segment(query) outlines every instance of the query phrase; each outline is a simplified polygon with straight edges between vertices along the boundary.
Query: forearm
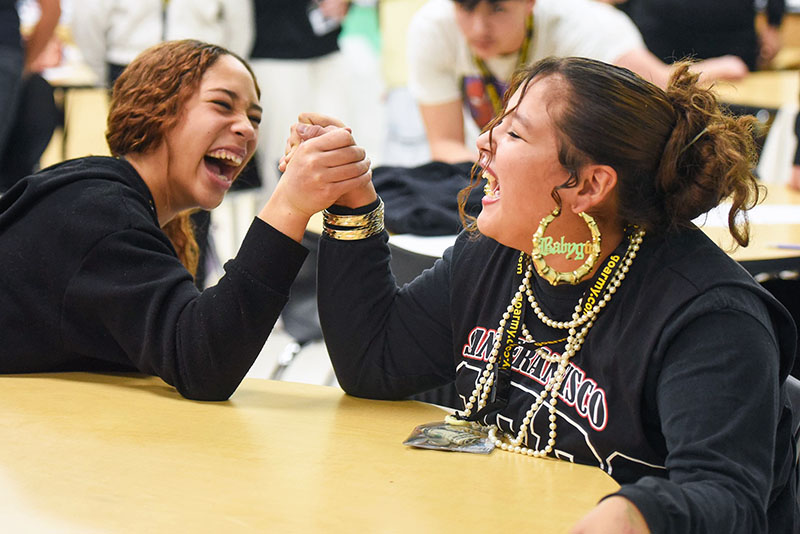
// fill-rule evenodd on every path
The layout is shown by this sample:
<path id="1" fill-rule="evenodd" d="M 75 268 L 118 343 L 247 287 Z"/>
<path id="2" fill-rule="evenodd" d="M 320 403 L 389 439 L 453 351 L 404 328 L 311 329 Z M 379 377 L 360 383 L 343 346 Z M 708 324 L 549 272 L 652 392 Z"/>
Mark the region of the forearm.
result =
<path id="1" fill-rule="evenodd" d="M 283 200 L 280 188 L 276 190 L 258 214 L 258 218 L 293 240 L 299 244 L 302 240 L 303 236 L 310 219 L 310 215 L 297 209 L 290 203 Z"/>
<path id="2" fill-rule="evenodd" d="M 477 160 L 477 151 L 469 148 L 462 142 L 450 140 L 435 140 L 429 142 L 432 160 L 452 163 L 473 162 Z"/>
<path id="3" fill-rule="evenodd" d="M 619 66 L 624 67 L 638 74 L 649 81 L 662 88 L 666 87 L 672 70 L 670 66 L 665 64 L 658 58 L 645 48 L 638 48 L 627 52 L 616 59 L 614 63 Z"/>
<path id="4" fill-rule="evenodd" d="M 166 239 L 154 231 L 128 230 L 114 233 L 98 243 L 84 259 L 80 271 L 75 274 L 64 297 L 63 326 L 66 351 L 100 360 L 125 357 L 140 371 L 160 376 L 187 398 L 202 400 L 225 400 L 233 393 L 260 352 L 288 297 L 289 289 L 308 251 L 257 219 L 251 227 L 236 257 L 225 265 L 226 273 L 217 285 L 199 294 L 191 277 L 175 256 Z"/>
<path id="5" fill-rule="evenodd" d="M 463 104 L 460 99 L 444 103 L 429 105 L 421 104 L 419 108 L 433 160 L 449 163 L 459 163 L 467 161 L 475 161 L 477 157 L 477 149 L 473 147 L 467 147 L 465 143 L 464 120 L 462 108 Z"/>
<path id="6" fill-rule="evenodd" d="M 724 311 L 696 318 L 678 333 L 668 350 L 656 385 L 658 410 L 667 451 L 666 466 L 669 478 L 646 477 L 633 484 L 623 486 L 618 494 L 633 502 L 641 512 L 654 532 L 689 534 L 715 531 L 735 533 L 764 532 L 766 528 L 766 510 L 771 488 L 777 424 L 777 350 L 774 339 L 762 326 L 741 312 Z"/>
<path id="7" fill-rule="evenodd" d="M 185 397 L 201 400 L 224 400 L 232 395 L 260 353 L 288 299 L 290 287 L 307 255 L 306 249 L 289 241 L 275 229 L 255 220 L 247 234 L 236 257 L 224 265 L 226 273 L 216 285 L 204 291 L 187 305 L 178 318 L 175 362 L 178 368 L 167 371 L 174 373 L 176 389 Z"/>
<path id="8" fill-rule="evenodd" d="M 39 0 L 41 15 L 39 20 L 26 42 L 26 55 L 25 64 L 27 69 L 45 49 L 57 26 L 61 13 L 59 0 Z"/>
<path id="9" fill-rule="evenodd" d="M 454 373 L 446 306 L 444 272 L 429 272 L 411 284 L 399 290 L 391 271 L 387 235 L 383 234 L 360 241 L 337 241 L 324 237 L 320 240 L 318 272 L 318 291 L 320 322 L 333 366 L 340 384 L 345 391 L 353 395 L 372 398 L 397 399 L 446 383 Z"/>

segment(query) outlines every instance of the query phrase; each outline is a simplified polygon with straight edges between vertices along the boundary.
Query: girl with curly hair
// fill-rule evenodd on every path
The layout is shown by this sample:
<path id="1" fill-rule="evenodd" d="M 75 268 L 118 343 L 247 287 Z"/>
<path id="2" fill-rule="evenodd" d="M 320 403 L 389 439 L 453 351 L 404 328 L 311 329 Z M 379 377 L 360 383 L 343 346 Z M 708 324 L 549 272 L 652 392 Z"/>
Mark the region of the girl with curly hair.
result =
<path id="1" fill-rule="evenodd" d="M 310 216 L 334 202 L 341 194 L 370 181 L 369 162 L 347 129 L 328 128 L 298 151 L 299 157 L 286 170 L 283 181 L 251 225 L 236 257 L 225 264 L 226 273 L 217 285 L 199 293 L 191 277 L 197 265 L 197 248 L 189 221 L 190 210 L 215 208 L 254 153 L 261 116 L 258 85 L 248 63 L 224 48 L 192 40 L 166 42 L 146 50 L 126 68 L 114 85 L 106 135 L 113 157 L 88 157 L 64 162 L 25 179 L 0 198 L 0 300 L 5 304 L 0 319 L 0 373 L 19 373 L 76 370 L 103 371 L 138 371 L 160 376 L 188 399 L 225 400 L 233 393 L 257 357 L 287 299 L 290 286 L 307 253 L 300 243 Z"/>

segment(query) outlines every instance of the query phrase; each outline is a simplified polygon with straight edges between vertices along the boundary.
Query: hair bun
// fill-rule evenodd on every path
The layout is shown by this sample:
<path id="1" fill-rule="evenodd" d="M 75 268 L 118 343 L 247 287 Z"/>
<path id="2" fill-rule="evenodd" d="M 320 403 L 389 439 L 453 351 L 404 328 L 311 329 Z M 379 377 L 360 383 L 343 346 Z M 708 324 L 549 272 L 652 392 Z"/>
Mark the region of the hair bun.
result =
<path id="1" fill-rule="evenodd" d="M 712 90 L 697 85 L 698 75 L 689 70 L 690 63 L 679 63 L 676 68 L 666 91 L 667 98 L 675 111 L 676 123 L 665 147 L 656 177 L 656 187 L 662 195 L 671 226 L 684 225 L 716 206 L 727 197 L 731 197 L 733 204 L 729 217 L 730 230 L 736 240 L 743 245 L 747 243 L 747 229 L 735 226 L 736 213 L 753 205 L 753 191 L 757 186 L 753 171 L 756 159 L 753 132 L 754 117 L 733 117 L 722 111 Z"/>

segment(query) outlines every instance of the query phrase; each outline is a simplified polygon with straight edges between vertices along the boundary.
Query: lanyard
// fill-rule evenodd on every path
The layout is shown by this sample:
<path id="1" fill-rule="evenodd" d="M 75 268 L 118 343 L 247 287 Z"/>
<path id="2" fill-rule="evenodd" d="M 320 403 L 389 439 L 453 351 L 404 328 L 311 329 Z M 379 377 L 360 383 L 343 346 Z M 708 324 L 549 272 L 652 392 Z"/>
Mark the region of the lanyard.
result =
<path id="1" fill-rule="evenodd" d="M 508 403 L 511 387 L 511 378 L 512 356 L 513 350 L 520 345 L 518 335 L 522 327 L 523 311 L 525 301 L 524 294 L 517 298 L 517 291 L 525 274 L 525 253 L 521 252 L 517 262 L 515 275 L 512 280 L 512 307 L 503 332 L 499 351 L 494 383 L 486 404 L 483 408 L 465 419 L 472 421 L 476 421 L 493 411 L 498 411 L 505 407 Z M 632 236 L 634 227 L 629 227 L 626 232 L 626 238 L 622 240 L 618 246 L 604 261 L 597 271 L 591 283 L 582 296 L 583 308 L 584 313 L 593 308 L 596 302 L 601 296 L 615 269 L 619 264 Z"/>
<path id="2" fill-rule="evenodd" d="M 473 54 L 473 60 L 479 69 L 486 94 L 488 94 L 495 114 L 499 114 L 502 110 L 502 103 L 501 96 L 493 83 L 496 79 L 488 68 L 484 60 L 478 57 Z M 526 64 L 533 32 L 533 15 L 531 11 L 526 18 L 525 27 L 526 34 L 519 52 L 519 54 L 515 70 Z"/>

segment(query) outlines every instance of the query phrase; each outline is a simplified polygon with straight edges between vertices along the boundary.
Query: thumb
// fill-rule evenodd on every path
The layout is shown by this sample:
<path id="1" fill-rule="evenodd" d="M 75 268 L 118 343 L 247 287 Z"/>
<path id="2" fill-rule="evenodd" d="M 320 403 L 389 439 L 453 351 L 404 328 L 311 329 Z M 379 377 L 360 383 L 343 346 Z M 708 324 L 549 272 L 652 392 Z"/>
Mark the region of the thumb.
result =
<path id="1" fill-rule="evenodd" d="M 318 136 L 325 132 L 324 128 L 318 125 L 312 125 L 301 123 L 297 124 L 297 132 L 303 140 L 307 140 Z"/>

